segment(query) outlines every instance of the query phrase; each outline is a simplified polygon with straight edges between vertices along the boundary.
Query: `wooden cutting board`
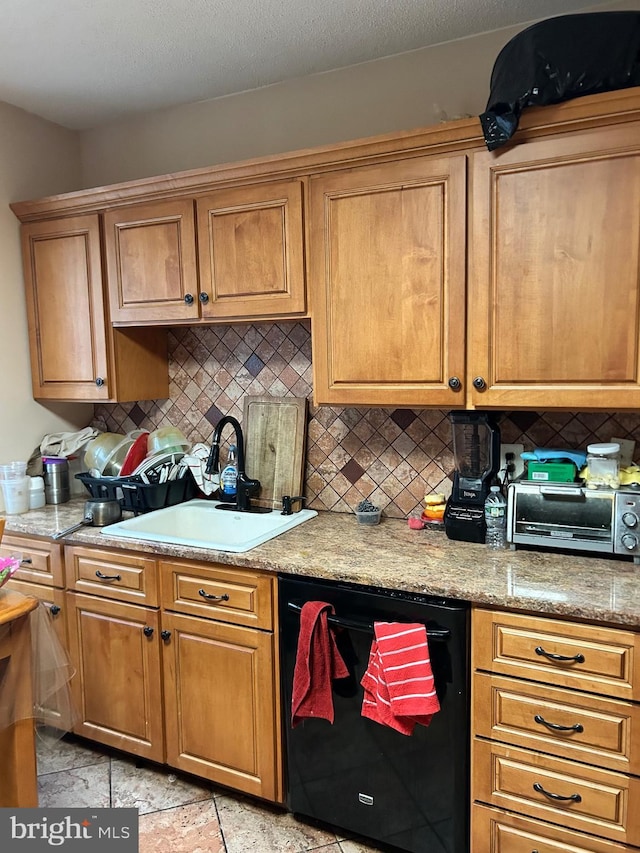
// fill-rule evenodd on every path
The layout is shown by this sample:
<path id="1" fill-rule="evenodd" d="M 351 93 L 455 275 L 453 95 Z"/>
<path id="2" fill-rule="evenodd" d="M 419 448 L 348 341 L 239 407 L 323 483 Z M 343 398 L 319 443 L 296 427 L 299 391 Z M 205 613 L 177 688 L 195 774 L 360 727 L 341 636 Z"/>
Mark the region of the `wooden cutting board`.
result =
<path id="1" fill-rule="evenodd" d="M 275 509 L 282 508 L 282 495 L 297 496 L 302 494 L 303 484 L 307 426 L 307 398 L 267 396 L 247 396 L 244 400 L 243 429 L 245 440 L 245 470 L 248 477 L 255 478 L 261 482 L 260 496 L 252 502 L 258 505 Z"/>

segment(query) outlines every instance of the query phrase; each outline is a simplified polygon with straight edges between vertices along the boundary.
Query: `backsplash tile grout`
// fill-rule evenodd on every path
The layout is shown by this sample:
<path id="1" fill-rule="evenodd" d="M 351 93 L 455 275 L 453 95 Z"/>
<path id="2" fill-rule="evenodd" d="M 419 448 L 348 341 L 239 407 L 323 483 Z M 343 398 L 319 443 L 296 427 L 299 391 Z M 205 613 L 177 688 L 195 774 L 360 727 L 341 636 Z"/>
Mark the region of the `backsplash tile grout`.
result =
<path id="1" fill-rule="evenodd" d="M 308 432 L 305 471 L 305 492 L 308 508 L 349 513 L 364 496 L 380 506 L 387 516 L 401 518 L 421 508 L 424 495 L 434 490 L 450 495 L 453 460 L 451 428 L 447 410 L 312 406 L 312 374 L 310 321 L 266 323 L 180 327 L 169 330 L 170 397 L 166 400 L 142 401 L 125 404 L 100 404 L 95 407 L 94 425 L 107 431 L 126 432 L 138 428 L 152 429 L 169 424 L 179 427 L 190 441 L 210 444 L 213 428 L 222 415 L 231 414 L 242 423 L 244 396 L 261 395 L 305 397 L 309 402 Z M 503 443 L 522 443 L 527 451 L 537 446 L 583 448 L 590 442 L 610 440 L 612 436 L 640 441 L 640 419 L 635 411 L 618 413 L 598 412 L 581 413 L 516 411 L 495 414 Z"/>

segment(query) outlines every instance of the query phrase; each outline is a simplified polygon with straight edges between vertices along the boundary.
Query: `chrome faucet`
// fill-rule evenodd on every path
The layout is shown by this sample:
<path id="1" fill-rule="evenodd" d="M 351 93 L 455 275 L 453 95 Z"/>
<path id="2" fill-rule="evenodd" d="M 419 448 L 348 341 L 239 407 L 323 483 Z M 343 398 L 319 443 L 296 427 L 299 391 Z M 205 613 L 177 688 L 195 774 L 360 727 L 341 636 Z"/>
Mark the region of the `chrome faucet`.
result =
<path id="1" fill-rule="evenodd" d="M 219 468 L 220 441 L 223 428 L 228 424 L 233 427 L 235 434 L 235 441 L 237 449 L 237 466 L 238 470 L 235 508 L 240 511 L 251 511 L 250 498 L 258 495 L 261 485 L 259 480 L 248 478 L 245 471 L 244 446 L 243 434 L 240 423 L 233 417 L 228 415 L 221 418 L 214 430 L 211 449 L 205 470 L 208 475 L 217 472 Z"/>

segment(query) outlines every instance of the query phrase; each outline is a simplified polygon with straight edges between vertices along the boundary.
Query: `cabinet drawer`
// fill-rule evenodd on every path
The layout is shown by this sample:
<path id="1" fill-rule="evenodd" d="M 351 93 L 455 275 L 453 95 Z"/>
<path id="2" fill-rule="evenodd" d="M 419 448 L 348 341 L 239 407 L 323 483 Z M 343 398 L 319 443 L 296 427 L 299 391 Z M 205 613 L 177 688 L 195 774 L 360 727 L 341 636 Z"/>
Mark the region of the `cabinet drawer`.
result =
<path id="1" fill-rule="evenodd" d="M 0 546 L 0 556 L 8 556 L 18 553 L 22 555 L 22 564 L 13 577 L 18 580 L 34 582 L 49 586 L 64 587 L 64 576 L 62 552 L 62 545 L 45 540 L 5 533 Z"/>
<path id="2" fill-rule="evenodd" d="M 266 630 L 273 629 L 273 586 L 276 577 L 225 567 L 217 564 L 183 563 L 160 561 L 161 592 L 162 606 L 166 609 Z"/>
<path id="3" fill-rule="evenodd" d="M 476 738 L 473 743 L 473 772 L 475 787 L 474 798 L 483 802 L 546 821 L 632 845 L 640 845 L 640 812 L 636 805 L 640 796 L 640 779 L 538 753 L 481 740 Z"/>
<path id="4" fill-rule="evenodd" d="M 475 673 L 473 684 L 473 710 L 476 734 L 491 739 L 622 772 L 640 774 L 640 706 L 618 700 L 481 673 Z"/>
<path id="5" fill-rule="evenodd" d="M 472 837 L 471 848 L 474 853 L 541 853 L 633 853 L 632 849 L 625 845 L 573 832 L 566 829 L 474 804 L 472 811 Z"/>
<path id="6" fill-rule="evenodd" d="M 640 700 L 640 635 L 629 631 L 510 613 L 502 613 L 479 609 L 473 611 L 473 668 L 499 673 L 631 700 Z"/>
<path id="7" fill-rule="evenodd" d="M 156 560 L 135 553 L 121 552 L 111 552 L 77 546 L 66 546 L 65 555 L 67 587 L 76 591 L 99 595 L 107 598 L 154 606 L 158 606 L 159 602 Z"/>

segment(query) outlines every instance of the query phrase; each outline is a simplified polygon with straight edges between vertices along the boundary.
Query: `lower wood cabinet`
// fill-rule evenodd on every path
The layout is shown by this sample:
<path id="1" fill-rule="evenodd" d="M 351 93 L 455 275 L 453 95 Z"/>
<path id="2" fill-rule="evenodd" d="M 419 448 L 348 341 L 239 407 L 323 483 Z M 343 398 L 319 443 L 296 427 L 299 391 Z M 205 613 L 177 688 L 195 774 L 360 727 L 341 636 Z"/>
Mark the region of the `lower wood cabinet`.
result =
<path id="1" fill-rule="evenodd" d="M 474 804 L 472 810 L 472 834 L 470 850 L 474 853 L 626 853 L 632 853 L 632 849 L 625 845 L 572 831 L 562 827 L 546 824 L 517 815 L 480 805 Z"/>
<path id="2" fill-rule="evenodd" d="M 70 545 L 65 549 L 66 601 L 70 655 L 76 672 L 71 684 L 80 719 L 73 731 L 87 738 L 275 802 L 283 802 L 277 643 L 274 628 L 276 576 L 228 566 L 182 560 L 164 561 L 151 555 Z"/>
<path id="3" fill-rule="evenodd" d="M 167 761 L 170 765 L 244 792 L 277 802 L 283 802 L 277 641 L 274 633 L 276 576 L 219 564 L 184 561 L 160 561 L 160 578 L 162 607 L 165 719 Z"/>
<path id="4" fill-rule="evenodd" d="M 35 597 L 44 607 L 49 624 L 64 651 L 68 653 L 64 583 L 63 546 L 58 543 L 25 535 L 5 534 L 0 545 L 0 556 L 21 556 L 21 566 L 6 584 L 6 589 L 12 589 L 25 595 Z M 69 727 L 71 718 L 67 687 L 54 678 L 48 678 L 50 671 L 38 680 L 39 691 L 36 700 L 38 721 L 65 731 Z M 47 632 L 39 635 L 43 643 L 48 641 Z"/>
<path id="5" fill-rule="evenodd" d="M 167 763 L 174 767 L 241 791 L 272 800 L 278 799 L 276 764 L 276 740 L 274 736 L 274 694 L 273 673 L 274 663 L 273 634 L 248 628 L 176 614 L 162 613 L 163 630 L 170 634 L 163 647 Z"/>
<path id="6" fill-rule="evenodd" d="M 472 619 L 472 853 L 581 853 L 600 853 L 637 850 L 640 845 L 640 673 L 640 634 L 626 630 L 528 615 L 475 608 Z"/>
<path id="7" fill-rule="evenodd" d="M 70 654 L 76 673 L 72 681 L 73 698 L 80 718 L 74 729 L 77 734 L 134 754 L 159 762 L 164 760 L 163 718 L 161 676 L 161 656 L 159 632 L 160 617 L 157 609 L 67 591 L 67 599 Z"/>

